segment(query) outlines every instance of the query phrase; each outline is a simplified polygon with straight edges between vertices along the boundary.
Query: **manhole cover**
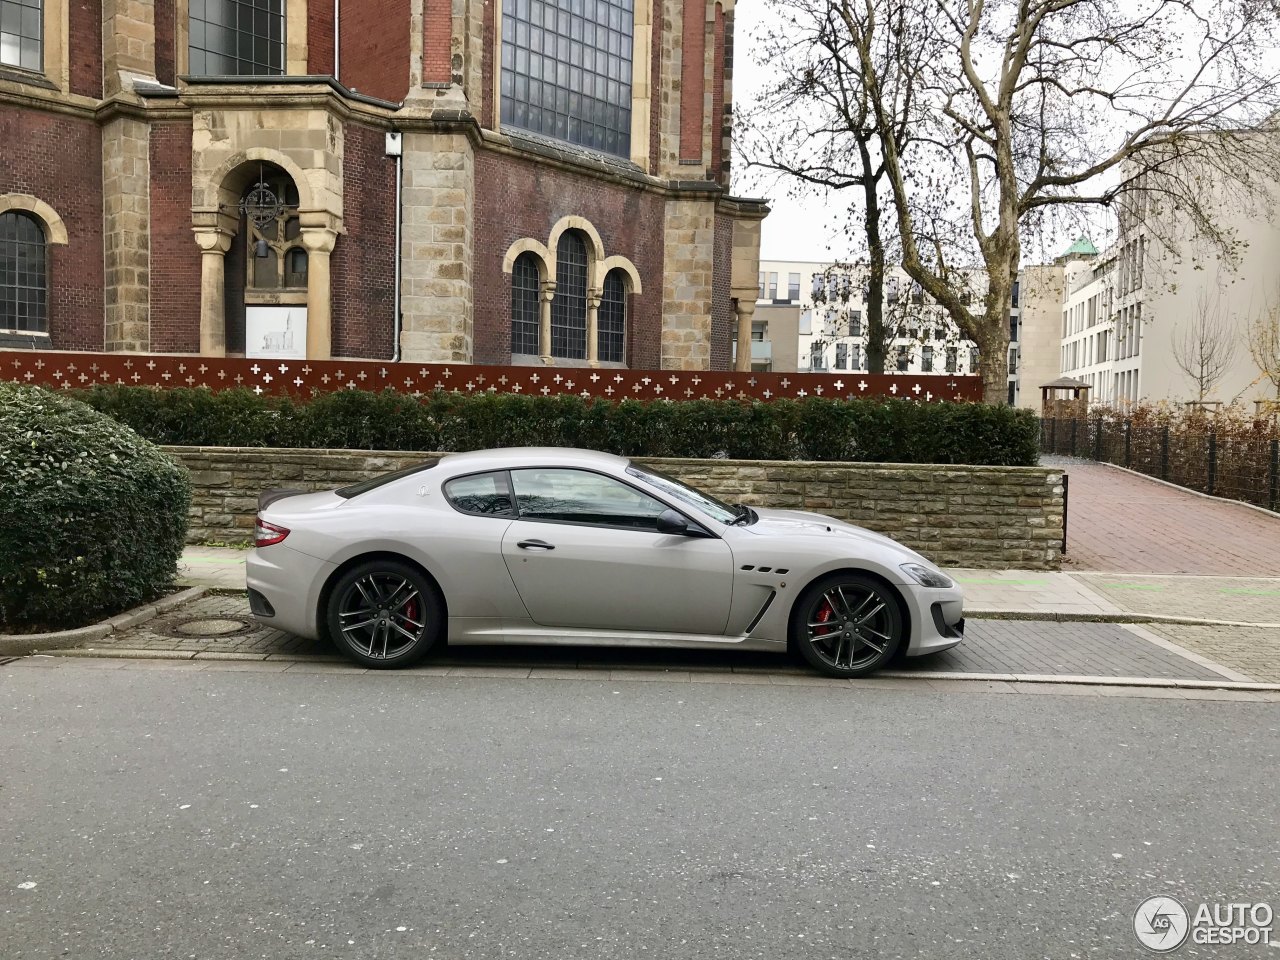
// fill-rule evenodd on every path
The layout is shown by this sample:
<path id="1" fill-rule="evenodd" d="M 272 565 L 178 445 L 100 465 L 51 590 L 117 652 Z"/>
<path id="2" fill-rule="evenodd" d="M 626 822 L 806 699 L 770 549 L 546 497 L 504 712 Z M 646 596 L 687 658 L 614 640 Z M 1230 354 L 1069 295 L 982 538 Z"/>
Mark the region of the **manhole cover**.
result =
<path id="1" fill-rule="evenodd" d="M 228 617 L 218 617 L 214 618 L 194 618 L 167 624 L 164 632 L 174 636 L 185 637 L 224 637 L 244 633 L 254 629 L 254 624 L 245 619 Z"/>

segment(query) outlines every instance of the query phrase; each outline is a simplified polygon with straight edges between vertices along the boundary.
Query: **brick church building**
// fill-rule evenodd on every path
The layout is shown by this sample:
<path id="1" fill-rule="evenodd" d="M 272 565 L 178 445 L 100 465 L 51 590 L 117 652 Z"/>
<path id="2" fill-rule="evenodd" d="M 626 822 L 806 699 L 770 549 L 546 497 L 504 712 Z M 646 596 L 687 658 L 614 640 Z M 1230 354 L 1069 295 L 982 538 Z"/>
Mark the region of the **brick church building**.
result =
<path id="1" fill-rule="evenodd" d="M 729 195 L 734 0 L 0 0 L 0 347 L 225 356 L 397 359 L 424 362 L 728 369 L 735 330 L 748 330 L 757 294 L 759 231 L 767 206 Z"/>

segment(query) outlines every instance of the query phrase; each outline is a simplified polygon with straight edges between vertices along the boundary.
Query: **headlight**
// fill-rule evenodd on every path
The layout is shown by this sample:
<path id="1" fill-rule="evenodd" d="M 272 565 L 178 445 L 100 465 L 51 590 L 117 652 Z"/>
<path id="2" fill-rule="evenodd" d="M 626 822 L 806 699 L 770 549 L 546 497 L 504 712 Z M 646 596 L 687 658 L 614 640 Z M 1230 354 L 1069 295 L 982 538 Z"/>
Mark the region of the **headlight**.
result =
<path id="1" fill-rule="evenodd" d="M 914 580 L 924 586 L 934 588 L 950 588 L 954 585 L 952 580 L 940 572 L 932 570 L 920 564 L 908 563 L 901 565 L 901 569 Z"/>

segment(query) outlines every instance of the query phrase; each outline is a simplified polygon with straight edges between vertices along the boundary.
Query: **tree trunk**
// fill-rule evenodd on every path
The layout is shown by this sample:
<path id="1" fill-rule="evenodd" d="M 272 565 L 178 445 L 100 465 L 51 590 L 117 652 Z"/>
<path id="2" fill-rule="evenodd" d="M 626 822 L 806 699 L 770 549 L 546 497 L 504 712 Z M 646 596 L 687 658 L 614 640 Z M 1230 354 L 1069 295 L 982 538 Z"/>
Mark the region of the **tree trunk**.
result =
<path id="1" fill-rule="evenodd" d="M 865 177 L 863 182 L 865 203 L 864 224 L 868 245 L 869 266 L 866 327 L 867 353 L 867 371 L 873 374 L 883 374 L 885 370 L 886 341 L 883 308 L 884 301 L 885 253 L 880 226 L 880 210 L 877 192 L 878 178 Z M 859 142 L 864 172 L 871 170 L 871 160 L 865 142 Z"/>

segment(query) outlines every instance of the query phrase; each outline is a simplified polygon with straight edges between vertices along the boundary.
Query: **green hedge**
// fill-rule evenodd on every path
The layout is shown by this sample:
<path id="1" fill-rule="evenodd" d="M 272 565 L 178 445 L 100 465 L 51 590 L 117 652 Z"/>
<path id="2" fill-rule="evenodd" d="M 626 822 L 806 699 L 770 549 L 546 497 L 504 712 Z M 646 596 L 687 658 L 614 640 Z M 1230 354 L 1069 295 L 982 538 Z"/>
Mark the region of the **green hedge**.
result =
<path id="1" fill-rule="evenodd" d="M 922 403 L 896 399 L 834 400 L 819 398 L 748 403 L 731 400 L 667 402 L 585 400 L 574 396 L 533 397 L 507 394 L 466 395 L 441 392 L 418 398 L 400 394 L 347 391 L 317 395 L 308 402 L 254 395 L 246 390 L 164 389 L 100 386 L 80 394 L 86 402 L 159 444 L 188 445 L 452 451 L 523 445 L 574 446 L 636 456 L 959 464 L 1032 465 L 1038 461 L 1039 421 L 1028 411 L 976 404 Z"/>
<path id="2" fill-rule="evenodd" d="M 67 628 L 94 622 L 160 596 L 172 586 L 185 538 L 190 492 L 186 471 L 138 434 L 65 394 L 0 382 L 0 631 Z"/>

